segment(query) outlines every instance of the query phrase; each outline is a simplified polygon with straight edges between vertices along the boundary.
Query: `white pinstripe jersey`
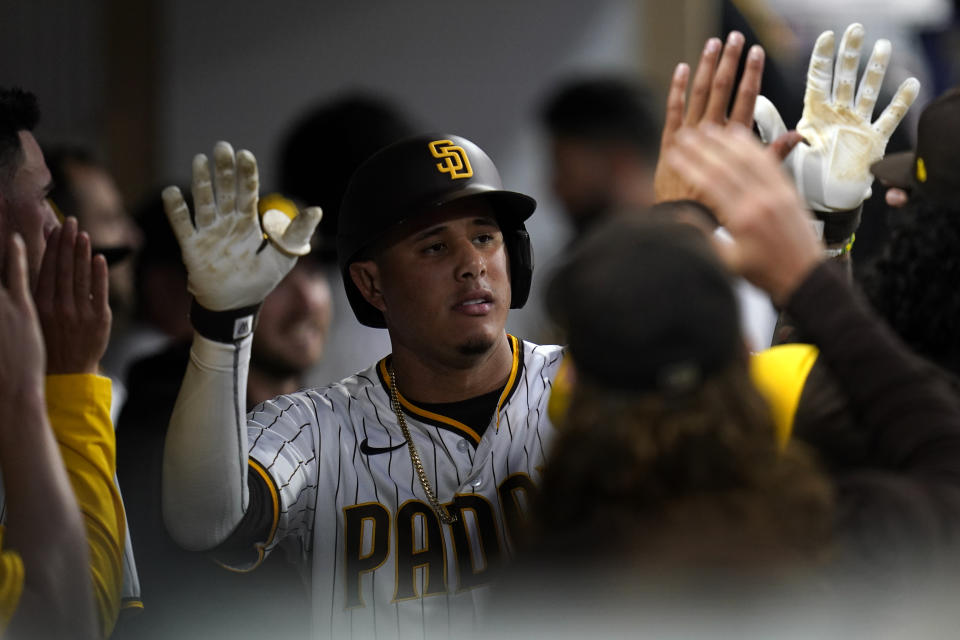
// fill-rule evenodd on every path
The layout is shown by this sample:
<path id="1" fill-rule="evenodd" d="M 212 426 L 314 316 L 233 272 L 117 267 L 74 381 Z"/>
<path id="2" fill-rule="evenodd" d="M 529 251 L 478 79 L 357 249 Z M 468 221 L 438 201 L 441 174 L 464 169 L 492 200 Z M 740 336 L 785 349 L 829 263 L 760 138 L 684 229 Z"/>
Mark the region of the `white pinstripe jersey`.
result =
<path id="1" fill-rule="evenodd" d="M 251 467 L 267 479 L 276 507 L 273 532 L 264 547 L 268 550 L 281 543 L 299 548 L 311 576 L 314 634 L 319 637 L 389 638 L 394 637 L 443 638 L 467 635 L 481 616 L 493 569 L 512 555 L 517 528 L 522 522 L 555 429 L 547 417 L 548 390 L 562 358 L 561 347 L 533 345 L 510 337 L 514 366 L 495 415 L 481 438 L 466 425 L 417 407 L 401 397 L 409 429 L 435 492 L 459 519 L 453 525 L 441 525 L 422 490 L 389 400 L 385 359 L 365 371 L 330 386 L 279 397 L 256 407 L 248 416 Z"/>

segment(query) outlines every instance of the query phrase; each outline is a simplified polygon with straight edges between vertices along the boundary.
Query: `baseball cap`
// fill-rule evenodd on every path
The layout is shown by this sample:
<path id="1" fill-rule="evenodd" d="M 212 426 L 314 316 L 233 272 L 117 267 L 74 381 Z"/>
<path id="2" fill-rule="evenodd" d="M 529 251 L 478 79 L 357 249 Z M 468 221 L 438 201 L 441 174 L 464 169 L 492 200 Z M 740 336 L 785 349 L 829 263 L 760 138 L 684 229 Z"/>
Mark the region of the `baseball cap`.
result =
<path id="1" fill-rule="evenodd" d="M 567 335 L 568 347 L 579 375 L 615 389 L 633 391 L 655 391 L 671 394 L 697 389 L 701 382 L 733 361 L 743 351 L 738 308 L 730 277 L 716 256 L 704 233 L 687 224 L 618 217 L 606 221 L 585 237 L 554 276 L 547 290 L 547 309 Z"/>
<path id="2" fill-rule="evenodd" d="M 337 239 L 338 261 L 348 299 L 359 321 L 370 327 L 386 327 L 383 314 L 366 301 L 349 276 L 349 267 L 364 251 L 397 230 L 402 230 L 424 214 L 455 201 L 471 198 L 486 200 L 491 206 L 504 234 L 510 259 L 512 308 L 522 307 L 528 296 L 533 267 L 530 243 L 524 224 L 536 208 L 536 201 L 528 195 L 504 189 L 499 172 L 490 157 L 475 143 L 460 136 L 441 133 L 434 133 L 410 137 L 381 149 L 361 164 L 351 178 L 340 206 Z"/>
<path id="3" fill-rule="evenodd" d="M 885 184 L 889 186 L 915 190 L 937 198 L 952 198 L 960 196 L 960 182 L 957 178 L 957 171 L 960 166 L 960 87 L 955 87 L 931 102 L 920 114 L 916 150 L 890 154 L 871 166 L 871 172 Z"/>

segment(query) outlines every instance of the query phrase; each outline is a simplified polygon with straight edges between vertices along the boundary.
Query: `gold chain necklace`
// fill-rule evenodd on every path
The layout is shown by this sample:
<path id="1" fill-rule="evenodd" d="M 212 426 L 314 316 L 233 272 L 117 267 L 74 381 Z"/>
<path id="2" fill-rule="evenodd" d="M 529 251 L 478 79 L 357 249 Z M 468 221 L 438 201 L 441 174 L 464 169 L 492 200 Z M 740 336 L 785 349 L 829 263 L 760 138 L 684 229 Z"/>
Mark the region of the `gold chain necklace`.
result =
<path id="1" fill-rule="evenodd" d="M 457 516 L 450 513 L 446 506 L 441 504 L 428 479 L 421 459 L 410 434 L 399 400 L 396 381 L 396 375 L 392 364 L 388 370 L 391 406 L 397 418 L 400 427 L 407 444 L 411 460 L 422 487 L 433 509 L 444 524 L 451 525 L 457 521 Z"/>

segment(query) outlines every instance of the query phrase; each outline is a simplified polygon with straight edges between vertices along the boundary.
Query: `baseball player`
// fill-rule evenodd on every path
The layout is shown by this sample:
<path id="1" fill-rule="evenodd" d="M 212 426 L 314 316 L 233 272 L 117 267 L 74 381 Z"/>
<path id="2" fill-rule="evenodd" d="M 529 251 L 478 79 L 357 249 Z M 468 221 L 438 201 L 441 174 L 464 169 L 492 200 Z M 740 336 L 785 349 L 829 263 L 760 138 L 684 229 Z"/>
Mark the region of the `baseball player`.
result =
<path id="1" fill-rule="evenodd" d="M 332 637 L 448 637 L 468 631 L 478 619 L 495 569 L 513 553 L 553 430 L 546 411 L 547 391 L 563 354 L 560 347 L 532 345 L 505 333 L 508 309 L 524 305 L 532 276 L 531 244 L 523 223 L 536 208 L 530 197 L 503 189 L 494 163 L 478 146 L 461 137 L 443 134 L 408 139 L 380 151 L 358 169 L 343 200 L 338 238 L 339 261 L 351 307 L 361 324 L 389 329 L 393 353 L 340 383 L 282 396 L 257 406 L 245 419 L 242 412 L 255 309 L 308 246 L 321 212 L 309 208 L 291 221 L 267 211 L 261 224 L 256 214 L 257 172 L 254 156 L 222 142 L 215 146 L 213 183 L 205 156 L 194 159 L 195 225 L 177 188 L 164 190 L 165 208 L 182 247 L 195 300 L 191 316 L 196 331 L 189 365 L 168 432 L 164 463 L 163 508 L 170 534 L 187 549 L 208 550 L 233 569 L 249 570 L 279 544 L 293 550 L 311 576 L 314 632 Z"/>

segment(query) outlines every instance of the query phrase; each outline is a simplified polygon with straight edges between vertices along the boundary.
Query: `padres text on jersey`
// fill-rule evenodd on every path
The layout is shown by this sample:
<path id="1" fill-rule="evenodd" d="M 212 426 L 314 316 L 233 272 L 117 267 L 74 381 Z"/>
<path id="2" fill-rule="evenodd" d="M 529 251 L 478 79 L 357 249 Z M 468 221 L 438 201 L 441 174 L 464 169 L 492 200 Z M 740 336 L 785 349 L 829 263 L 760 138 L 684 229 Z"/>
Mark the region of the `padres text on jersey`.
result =
<path id="1" fill-rule="evenodd" d="M 561 347 L 528 344 L 510 336 L 515 364 L 496 413 L 482 437 L 466 425 L 401 399 L 410 431 L 438 497 L 458 519 L 451 525 L 443 525 L 430 506 L 414 470 L 389 400 L 385 361 L 329 387 L 283 396 L 259 405 L 247 416 L 251 466 L 267 477 L 276 506 L 274 529 L 261 547 L 268 551 L 280 543 L 297 552 L 312 578 L 314 630 L 332 637 L 406 637 L 449 638 L 465 631 L 478 621 L 496 566 L 511 556 L 555 429 L 547 417 L 548 388 L 562 358 Z"/>

